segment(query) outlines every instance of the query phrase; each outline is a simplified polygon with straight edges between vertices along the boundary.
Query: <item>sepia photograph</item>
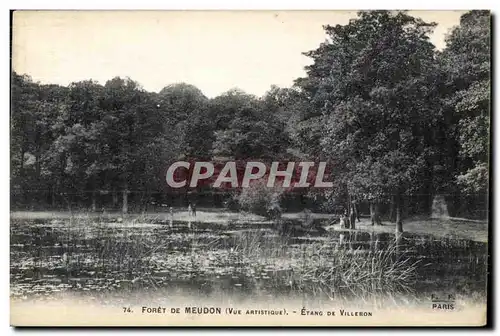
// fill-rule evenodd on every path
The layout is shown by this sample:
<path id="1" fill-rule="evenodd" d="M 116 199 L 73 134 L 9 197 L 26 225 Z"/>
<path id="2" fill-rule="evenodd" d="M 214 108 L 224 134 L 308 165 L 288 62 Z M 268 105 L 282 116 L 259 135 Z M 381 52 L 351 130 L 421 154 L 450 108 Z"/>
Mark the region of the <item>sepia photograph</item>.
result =
<path id="1" fill-rule="evenodd" d="M 487 10 L 258 10 L 127 10 L 12 10 L 11 15 L 10 128 L 10 325 L 15 326 L 226 326 L 485 327 L 488 323 L 491 264 L 490 229 L 491 12 Z"/>

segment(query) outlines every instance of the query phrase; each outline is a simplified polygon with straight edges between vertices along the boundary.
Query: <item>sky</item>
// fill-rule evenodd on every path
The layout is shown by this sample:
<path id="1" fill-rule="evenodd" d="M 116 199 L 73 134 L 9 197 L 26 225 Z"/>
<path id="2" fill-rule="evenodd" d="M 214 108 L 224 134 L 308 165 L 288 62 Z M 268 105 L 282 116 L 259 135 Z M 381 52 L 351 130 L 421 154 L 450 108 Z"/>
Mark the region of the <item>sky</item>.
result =
<path id="1" fill-rule="evenodd" d="M 145 11 L 15 11 L 13 21 L 12 54 L 12 67 L 17 73 L 30 75 L 35 81 L 65 85 L 76 81 L 92 79 L 103 84 L 114 76 L 128 77 L 139 82 L 146 90 L 157 92 L 169 84 L 185 82 L 197 86 L 209 98 L 236 87 L 261 97 L 273 84 L 286 88 L 293 84 L 293 80 L 305 74 L 303 68 L 312 61 L 301 53 L 317 48 L 326 38 L 322 25 L 347 24 L 350 19 L 356 17 L 356 11 Z M 438 24 L 431 38 L 438 49 L 443 49 L 445 36 L 453 26 L 458 25 L 462 11 L 410 11 L 410 14 Z"/>

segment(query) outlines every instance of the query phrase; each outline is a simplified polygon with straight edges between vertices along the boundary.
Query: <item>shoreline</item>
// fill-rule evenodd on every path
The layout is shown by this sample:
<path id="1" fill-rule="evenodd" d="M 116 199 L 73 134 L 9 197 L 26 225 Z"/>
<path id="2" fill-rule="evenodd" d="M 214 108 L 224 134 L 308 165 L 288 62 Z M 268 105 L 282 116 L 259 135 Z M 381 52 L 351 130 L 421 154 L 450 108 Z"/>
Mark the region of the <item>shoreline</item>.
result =
<path id="1" fill-rule="evenodd" d="M 488 221 L 482 221 L 450 218 L 436 219 L 409 218 L 403 222 L 403 230 L 407 233 L 423 235 L 431 235 L 437 238 L 449 238 L 466 239 L 479 242 L 488 243 Z M 121 218 L 125 220 L 157 220 L 168 221 L 172 217 L 166 212 L 131 213 L 124 216 L 119 212 L 104 213 L 58 211 L 10 211 L 10 219 L 27 220 L 60 220 L 72 218 L 87 219 L 117 219 Z M 243 222 L 250 224 L 270 224 L 273 222 L 261 216 L 249 213 L 226 211 L 222 209 L 198 209 L 196 217 L 190 216 L 187 211 L 176 208 L 173 217 L 173 221 L 187 223 L 192 222 L 229 224 Z M 384 221 L 381 226 L 372 226 L 369 218 L 361 218 L 361 222 L 356 222 L 356 231 L 360 232 L 395 233 L 395 223 Z M 312 218 L 327 221 L 336 215 L 312 213 Z M 283 213 L 283 219 L 296 219 L 300 218 L 300 213 Z M 326 228 L 330 230 L 336 231 L 343 230 L 337 223 Z"/>

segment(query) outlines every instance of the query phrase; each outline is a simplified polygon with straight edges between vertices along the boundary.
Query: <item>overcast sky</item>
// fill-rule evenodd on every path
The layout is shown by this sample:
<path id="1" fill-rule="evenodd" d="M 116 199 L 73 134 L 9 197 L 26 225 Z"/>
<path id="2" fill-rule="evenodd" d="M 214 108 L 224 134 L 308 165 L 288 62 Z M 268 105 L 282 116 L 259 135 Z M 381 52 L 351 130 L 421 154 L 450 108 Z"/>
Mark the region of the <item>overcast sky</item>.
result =
<path id="1" fill-rule="evenodd" d="M 356 16 L 356 12 L 341 11 L 231 12 L 207 11 L 189 12 L 185 11 L 113 12 L 86 12 L 68 11 L 36 12 L 14 12 L 13 31 L 13 69 L 20 74 L 28 74 L 36 81 L 66 85 L 74 81 L 93 79 L 102 83 L 116 76 L 127 76 L 139 82 L 148 91 L 158 91 L 168 84 L 184 82 L 197 86 L 209 97 L 213 97 L 232 88 L 237 87 L 252 94 L 261 95 L 272 85 L 290 86 L 294 79 L 304 75 L 303 67 L 311 61 L 300 53 L 316 48 L 326 38 L 321 25 L 345 24 L 352 18 Z M 410 13 L 429 22 L 437 22 L 438 26 L 431 38 L 438 48 L 444 47 L 444 38 L 450 28 L 459 23 L 460 11 L 419 11 Z"/>

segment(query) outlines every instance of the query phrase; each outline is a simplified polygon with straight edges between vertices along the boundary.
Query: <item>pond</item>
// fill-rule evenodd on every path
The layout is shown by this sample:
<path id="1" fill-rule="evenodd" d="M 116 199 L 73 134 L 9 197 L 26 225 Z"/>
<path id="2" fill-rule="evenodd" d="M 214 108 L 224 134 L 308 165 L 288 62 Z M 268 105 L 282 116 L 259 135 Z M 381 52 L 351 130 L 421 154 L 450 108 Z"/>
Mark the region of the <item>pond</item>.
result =
<path id="1" fill-rule="evenodd" d="M 79 295 L 103 302 L 126 300 L 140 300 L 148 294 L 163 295 L 186 292 L 195 297 L 255 297 L 273 300 L 292 296 L 310 302 L 359 299 L 366 300 L 376 296 L 414 302 L 428 299 L 431 294 L 448 293 L 476 300 L 482 300 L 486 297 L 487 244 L 463 239 L 436 238 L 432 236 L 405 234 L 396 238 L 394 234 L 356 231 L 332 231 L 321 234 L 307 233 L 282 235 L 268 225 L 154 221 L 142 222 L 136 220 L 128 223 L 104 222 L 95 219 L 31 220 L 12 219 L 10 257 L 11 297 L 15 300 L 56 299 L 65 295 Z"/>

